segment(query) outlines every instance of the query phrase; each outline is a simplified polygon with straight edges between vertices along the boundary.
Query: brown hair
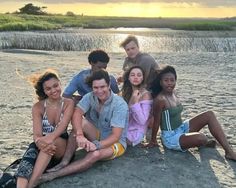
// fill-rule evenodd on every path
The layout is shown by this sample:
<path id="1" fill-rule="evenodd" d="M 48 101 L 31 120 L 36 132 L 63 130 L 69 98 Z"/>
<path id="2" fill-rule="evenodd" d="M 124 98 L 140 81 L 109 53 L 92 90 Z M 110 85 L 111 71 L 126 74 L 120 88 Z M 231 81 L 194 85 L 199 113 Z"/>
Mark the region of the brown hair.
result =
<path id="1" fill-rule="evenodd" d="M 59 80 L 60 82 L 59 77 L 56 71 L 52 69 L 47 69 L 47 70 L 40 74 L 36 73 L 29 77 L 29 80 L 33 85 L 35 89 L 35 91 L 38 97 L 38 100 L 43 100 L 47 98 L 49 97 L 45 94 L 43 86 L 44 82 L 50 80 L 52 78 L 54 78 L 58 80 L 58 82 Z"/>
<path id="2" fill-rule="evenodd" d="M 133 90 L 132 89 L 132 84 L 130 83 L 129 76 L 131 71 L 136 68 L 141 70 L 141 71 L 143 75 L 143 80 L 139 86 L 141 87 L 144 86 L 145 73 L 143 69 L 139 66 L 134 66 L 130 68 L 124 73 L 123 78 L 124 81 L 123 86 L 121 90 L 122 92 L 122 96 L 127 103 L 129 103 L 129 101 L 132 95 Z"/>
<path id="3" fill-rule="evenodd" d="M 120 43 L 120 47 L 126 48 L 125 47 L 126 45 L 132 41 L 136 43 L 135 44 L 139 47 L 139 43 L 137 38 L 135 37 L 137 36 L 132 35 L 128 35 L 128 36 L 124 41 Z"/>
<path id="4" fill-rule="evenodd" d="M 95 80 L 99 80 L 104 79 L 109 86 L 110 83 L 110 79 L 109 75 L 107 71 L 103 69 L 95 71 L 90 75 L 92 76 L 89 76 L 86 80 L 86 84 L 87 82 L 88 86 L 92 88 L 93 81 Z"/>

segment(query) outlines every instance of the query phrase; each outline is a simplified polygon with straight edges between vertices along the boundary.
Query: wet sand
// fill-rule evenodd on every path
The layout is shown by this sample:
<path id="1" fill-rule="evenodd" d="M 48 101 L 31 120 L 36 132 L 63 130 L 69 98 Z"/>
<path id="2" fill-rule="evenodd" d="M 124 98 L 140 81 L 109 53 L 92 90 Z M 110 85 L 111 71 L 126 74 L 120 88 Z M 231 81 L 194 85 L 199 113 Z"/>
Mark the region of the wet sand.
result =
<path id="1" fill-rule="evenodd" d="M 160 148 L 145 149 L 138 147 L 133 148 L 129 147 L 125 155 L 118 159 L 106 162 L 100 162 L 90 169 L 85 172 L 58 179 L 44 184 L 40 186 L 41 188 L 78 187 L 94 188 L 103 187 L 121 187 L 128 188 L 132 187 L 141 188 L 146 187 L 150 188 L 155 187 L 204 187 L 208 188 L 215 187 L 236 187 L 236 163 L 225 160 L 223 150 L 219 145 L 215 148 L 194 148 L 184 153 L 167 150 L 160 144 Z M 32 104 L 36 101 L 33 88 L 26 80 L 25 78 L 33 73 L 44 70 L 47 68 L 53 68 L 58 71 L 62 80 L 62 85 L 65 86 L 72 77 L 74 75 L 82 69 L 89 67 L 87 60 L 88 52 L 55 52 L 23 50 L 7 50 L 5 51 L 0 51 L 0 72 L 1 76 L 0 83 L 0 127 L 1 131 L 0 144 L 0 170 L 4 169 L 9 163 L 22 156 L 27 146 L 32 140 L 32 131 L 31 110 Z M 235 127 L 236 123 L 236 53 L 189 53 L 185 52 L 183 53 L 161 53 L 151 54 L 162 64 L 169 64 L 175 66 L 178 76 L 178 81 L 177 90 L 182 99 L 185 110 L 183 116 L 186 118 L 190 118 L 197 114 L 206 110 L 213 110 L 216 114 L 224 129 L 228 139 L 235 151 L 236 149 L 236 131 Z M 125 54 L 123 53 L 110 53 L 111 60 L 108 66 L 108 71 L 115 75 L 119 74 Z M 202 131 L 211 137 L 210 133 L 205 129 Z M 79 152 L 76 157 L 79 158 Z"/>

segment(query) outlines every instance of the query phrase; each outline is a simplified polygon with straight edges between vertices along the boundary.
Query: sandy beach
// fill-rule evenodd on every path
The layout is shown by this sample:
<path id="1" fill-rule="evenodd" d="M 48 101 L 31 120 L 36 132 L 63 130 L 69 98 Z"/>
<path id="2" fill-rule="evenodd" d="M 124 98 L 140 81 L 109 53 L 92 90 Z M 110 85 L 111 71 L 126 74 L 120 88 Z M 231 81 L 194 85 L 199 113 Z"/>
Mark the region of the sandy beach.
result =
<path id="1" fill-rule="evenodd" d="M 198 187 L 205 188 L 236 187 L 236 162 L 229 161 L 225 160 L 223 150 L 219 145 L 215 148 L 194 148 L 184 153 L 167 150 L 160 143 L 160 147 L 148 149 L 137 147 L 129 147 L 125 155 L 112 161 L 98 163 L 93 167 L 85 172 L 58 179 L 41 185 L 40 188 L 61 188 L 65 187 L 70 188 L 76 187 L 97 188 L 101 187 L 109 188 L 113 187 L 118 188 L 152 188 L 156 187 L 161 188 L 178 188 Z M 2 170 L 17 158 L 21 157 L 28 145 L 32 140 L 32 131 L 31 108 L 33 104 L 36 100 L 33 88 L 26 80 L 27 77 L 36 72 L 42 71 L 48 68 L 53 68 L 57 70 L 62 80 L 63 88 L 76 73 L 85 68 L 89 67 L 87 60 L 88 52 L 56 52 L 24 50 L 2 50 L 0 53 L 0 72 L 1 76 L 0 83 L 0 127 L 1 131 L 0 144 L 0 169 Z M 218 118 L 224 129 L 228 139 L 235 151 L 236 149 L 236 117 L 236 53 L 223 53 L 200 52 L 192 53 L 184 52 L 182 53 L 157 53 L 151 54 L 157 59 L 160 64 L 168 64 L 172 65 L 176 68 L 178 76 L 178 81 L 177 90 L 182 99 L 183 104 L 185 109 L 183 114 L 185 118 L 190 118 L 201 112 L 208 110 L 213 110 Z M 115 75 L 120 73 L 125 53 L 110 53 L 110 62 L 108 66 L 108 71 Z M 206 129 L 202 131 L 211 137 L 210 133 Z M 77 159 L 81 155 L 77 153 Z"/>

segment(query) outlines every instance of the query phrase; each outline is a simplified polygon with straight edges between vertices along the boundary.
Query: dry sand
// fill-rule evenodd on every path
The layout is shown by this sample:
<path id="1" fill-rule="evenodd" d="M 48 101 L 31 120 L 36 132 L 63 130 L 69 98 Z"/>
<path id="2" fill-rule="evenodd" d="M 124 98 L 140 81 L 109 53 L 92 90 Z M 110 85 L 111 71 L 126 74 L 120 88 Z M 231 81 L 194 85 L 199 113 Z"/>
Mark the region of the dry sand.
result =
<path id="1" fill-rule="evenodd" d="M 236 163 L 225 160 L 222 148 L 218 145 L 215 149 L 209 148 L 194 148 L 185 153 L 167 150 L 160 144 L 160 148 L 145 149 L 137 147 L 133 148 L 128 148 L 124 156 L 118 159 L 111 161 L 98 163 L 88 171 L 58 179 L 40 186 L 41 188 L 82 187 L 90 188 L 107 187 L 141 188 L 146 187 L 150 188 L 155 187 L 165 188 L 166 187 L 203 187 L 207 188 L 216 187 L 236 187 Z M 32 140 L 32 133 L 31 110 L 32 105 L 35 101 L 35 97 L 33 88 L 24 78 L 35 72 L 41 71 L 47 68 L 53 68 L 59 71 L 62 81 L 63 86 L 80 70 L 88 67 L 87 58 L 88 53 L 82 52 L 52 52 L 21 50 L 9 50 L 0 52 L 0 72 L 1 76 L 0 83 L 0 128 L 1 132 L 0 143 L 0 169 L 4 169 L 9 163 L 22 156 L 27 146 Z M 178 91 L 186 110 L 184 112 L 184 117 L 189 118 L 205 110 L 214 110 L 225 131 L 232 147 L 236 150 L 236 131 L 235 127 L 236 123 L 236 53 L 185 53 L 165 53 L 151 54 L 162 64 L 170 64 L 176 67 L 178 75 Z M 125 54 L 121 53 L 110 53 L 111 60 L 108 69 L 112 74 L 118 74 L 121 69 L 123 59 Z M 206 134 L 210 135 L 207 130 L 203 130 Z"/>

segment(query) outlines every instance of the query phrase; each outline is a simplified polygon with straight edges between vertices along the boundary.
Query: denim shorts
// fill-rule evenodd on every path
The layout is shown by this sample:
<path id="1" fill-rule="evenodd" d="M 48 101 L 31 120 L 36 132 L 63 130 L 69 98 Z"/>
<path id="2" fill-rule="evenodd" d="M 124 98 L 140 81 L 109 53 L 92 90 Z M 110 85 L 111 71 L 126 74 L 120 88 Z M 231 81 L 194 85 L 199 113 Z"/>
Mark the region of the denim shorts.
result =
<path id="1" fill-rule="evenodd" d="M 169 149 L 177 150 L 179 151 L 183 151 L 180 145 L 179 138 L 180 140 L 180 136 L 186 133 L 189 133 L 189 120 L 185 120 L 180 126 L 174 130 L 169 131 L 163 130 L 161 132 L 161 137 L 163 145 Z"/>

